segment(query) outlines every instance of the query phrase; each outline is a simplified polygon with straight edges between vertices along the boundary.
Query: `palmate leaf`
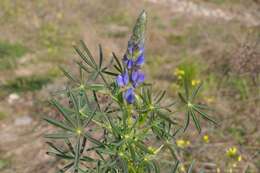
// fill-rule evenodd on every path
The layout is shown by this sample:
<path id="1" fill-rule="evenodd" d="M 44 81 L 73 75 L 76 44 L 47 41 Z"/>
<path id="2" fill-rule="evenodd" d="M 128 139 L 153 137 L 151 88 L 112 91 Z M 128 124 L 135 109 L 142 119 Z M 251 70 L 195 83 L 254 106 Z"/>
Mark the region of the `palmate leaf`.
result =
<path id="1" fill-rule="evenodd" d="M 152 166 L 155 173 L 160 173 L 160 169 L 158 163 L 156 161 L 152 160 L 153 161 L 150 161 Z"/>
<path id="2" fill-rule="evenodd" d="M 155 103 L 158 104 L 164 97 L 166 93 L 166 91 L 161 91 L 163 92 L 159 95 L 155 97 Z"/>
<path id="3" fill-rule="evenodd" d="M 103 68 L 102 67 L 103 59 L 103 54 L 102 47 L 99 43 L 99 69 Z"/>
<path id="4" fill-rule="evenodd" d="M 77 47 L 74 46 L 75 51 L 76 51 L 81 58 L 90 68 L 95 69 L 96 67 L 94 63 L 93 65 L 93 62 L 89 60 L 89 57 L 85 56 L 81 50 Z"/>
<path id="5" fill-rule="evenodd" d="M 183 131 L 185 132 L 187 129 L 189 125 L 190 121 L 190 111 L 188 111 L 184 114 L 186 115 L 186 120 L 185 125 Z"/>
<path id="6" fill-rule="evenodd" d="M 67 131 L 73 132 L 75 130 L 66 124 L 60 121 L 58 121 L 52 118 L 46 117 L 45 116 L 44 120 L 53 125 L 63 129 Z"/>
<path id="7" fill-rule="evenodd" d="M 119 72 L 122 73 L 123 71 L 123 67 L 121 63 L 117 57 L 114 52 L 112 54 L 114 59 L 116 60 L 117 65 L 116 66 Z"/>
<path id="8" fill-rule="evenodd" d="M 208 119 L 206 120 L 213 122 L 211 123 L 217 124 L 217 122 L 213 119 L 206 113 L 202 111 L 198 108 L 195 106 L 193 106 L 193 109 L 198 113 L 205 119 Z"/>
<path id="9" fill-rule="evenodd" d="M 50 152 L 45 153 L 51 156 L 53 156 L 67 160 L 72 160 L 75 158 L 72 156 L 68 155 L 64 153 L 61 153 L 53 151 L 48 151 Z"/>
<path id="10" fill-rule="evenodd" d="M 193 110 L 190 110 L 190 114 L 192 117 L 194 123 L 199 133 L 201 133 L 201 130 L 200 123 L 195 114 Z"/>
<path id="11" fill-rule="evenodd" d="M 182 102 L 186 104 L 188 103 L 186 99 L 185 99 L 181 93 L 178 93 L 178 95 Z"/>
<path id="12" fill-rule="evenodd" d="M 74 163 L 73 167 L 74 169 L 74 173 L 77 173 L 79 169 L 79 164 L 80 156 L 81 144 L 81 140 L 80 135 L 77 140 L 76 146 L 74 152 L 75 152 Z"/>
<path id="13" fill-rule="evenodd" d="M 193 166 L 195 162 L 194 160 L 193 160 L 189 168 L 187 173 L 192 173 Z"/>
<path id="14" fill-rule="evenodd" d="M 82 134 L 91 142 L 99 146 L 104 146 L 104 144 L 98 140 L 94 138 L 89 134 L 87 133 Z"/>
<path id="15" fill-rule="evenodd" d="M 76 125 L 71 115 L 72 115 L 73 112 L 68 109 L 64 108 L 59 102 L 54 99 L 50 101 L 52 105 L 54 105 L 59 111 L 67 122 L 73 127 L 77 126 Z"/>
<path id="16" fill-rule="evenodd" d="M 59 169 L 59 173 L 63 173 L 70 169 L 74 164 L 74 162 L 72 162 L 70 163 L 65 166 L 60 170 Z"/>
<path id="17" fill-rule="evenodd" d="M 80 111 L 78 99 L 76 95 L 72 92 L 70 88 L 68 88 L 68 93 L 70 100 L 71 102 L 72 100 L 74 111 L 75 111 L 76 119 L 76 126 L 79 127 L 81 126 L 80 117 L 79 109 Z"/>
<path id="18" fill-rule="evenodd" d="M 73 147 L 72 144 L 69 139 L 65 139 L 64 141 L 67 145 L 69 149 L 70 152 L 74 155 L 75 155 L 75 152 Z"/>
<path id="19" fill-rule="evenodd" d="M 73 133 L 63 133 L 59 132 L 61 133 L 47 134 L 44 135 L 45 138 L 54 139 L 65 139 L 75 137 L 75 134 Z"/>
<path id="20" fill-rule="evenodd" d="M 65 153 L 61 148 L 57 147 L 52 143 L 50 142 L 46 142 L 50 147 L 59 153 L 63 154 L 64 153 Z"/>
<path id="21" fill-rule="evenodd" d="M 170 173 L 177 173 L 178 168 L 179 164 L 179 161 L 177 160 L 174 167 L 173 168 L 172 172 Z"/>
<path id="22" fill-rule="evenodd" d="M 171 114 L 167 114 L 163 112 L 160 110 L 156 110 L 157 115 L 161 118 L 174 125 L 178 124 L 177 123 L 173 121 L 170 117 Z"/>
<path id="23" fill-rule="evenodd" d="M 86 53 L 88 57 L 91 61 L 96 68 L 97 66 L 97 65 L 91 53 L 83 40 L 80 40 L 80 43 Z"/>
<path id="24" fill-rule="evenodd" d="M 198 94 L 203 84 L 203 82 L 200 82 L 198 86 L 193 90 L 191 100 L 193 100 Z"/>
<path id="25" fill-rule="evenodd" d="M 61 66 L 59 66 L 60 69 L 67 78 L 73 82 L 78 84 L 81 82 L 69 72 L 63 67 Z"/>

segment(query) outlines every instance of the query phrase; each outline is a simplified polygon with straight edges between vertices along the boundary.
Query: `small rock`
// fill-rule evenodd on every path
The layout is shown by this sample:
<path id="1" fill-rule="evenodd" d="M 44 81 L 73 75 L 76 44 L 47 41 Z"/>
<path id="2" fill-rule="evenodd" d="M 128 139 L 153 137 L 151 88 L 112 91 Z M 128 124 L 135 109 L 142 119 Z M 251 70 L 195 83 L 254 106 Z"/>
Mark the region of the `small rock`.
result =
<path id="1" fill-rule="evenodd" d="M 28 125 L 32 123 L 32 118 L 28 116 L 24 116 L 16 118 L 14 124 L 17 126 L 23 126 Z"/>
<path id="2" fill-rule="evenodd" d="M 11 104 L 13 103 L 21 97 L 16 93 L 13 93 L 9 95 L 8 99 L 8 103 Z"/>

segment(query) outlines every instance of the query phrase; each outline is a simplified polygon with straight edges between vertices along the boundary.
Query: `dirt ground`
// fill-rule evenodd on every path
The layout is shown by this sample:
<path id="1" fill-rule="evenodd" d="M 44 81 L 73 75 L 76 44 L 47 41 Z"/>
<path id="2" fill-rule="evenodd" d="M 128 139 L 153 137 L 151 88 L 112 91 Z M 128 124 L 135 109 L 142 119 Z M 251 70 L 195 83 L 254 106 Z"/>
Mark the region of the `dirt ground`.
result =
<path id="1" fill-rule="evenodd" d="M 260 116 L 260 107 L 259 103 L 260 91 L 259 83 L 260 55 L 260 2 L 256 0 L 243 1 L 239 0 L 148 0 L 140 1 L 110 0 L 77 1 L 71 0 L 62 1 L 0 0 L 0 6 L 0 149 L 0 173 L 53 173 L 63 164 L 58 160 L 45 154 L 48 148 L 42 135 L 52 130 L 42 119 L 43 115 L 57 116 L 57 112 L 53 110 L 47 102 L 52 92 L 63 88 L 66 80 L 57 67 L 62 64 L 71 69 L 76 70 L 72 64 L 77 57 L 72 48 L 80 39 L 85 40 L 92 51 L 96 54 L 98 42 L 103 45 L 105 56 L 111 58 L 111 51 L 121 56 L 124 52 L 131 28 L 138 13 L 144 8 L 148 13 L 148 26 L 146 40 L 146 55 L 147 59 L 145 70 L 149 80 L 154 81 L 155 89 L 165 88 L 170 99 L 176 97 L 177 81 L 174 71 L 182 63 L 194 64 L 196 73 L 195 77 L 206 82 L 202 98 L 206 102 L 217 111 L 212 115 L 220 122 L 218 127 L 207 124 L 202 124 L 203 130 L 200 136 L 195 131 L 195 127 L 191 127 L 185 134 L 184 139 L 189 140 L 191 145 L 179 153 L 185 167 L 191 162 L 191 158 L 196 158 L 196 171 L 203 167 L 206 172 L 250 172 L 255 173 L 260 172 Z M 234 162 L 226 157 L 226 150 L 234 145 L 243 159 L 234 166 Z M 209 142 L 202 141 L 205 135 L 209 135 Z"/>

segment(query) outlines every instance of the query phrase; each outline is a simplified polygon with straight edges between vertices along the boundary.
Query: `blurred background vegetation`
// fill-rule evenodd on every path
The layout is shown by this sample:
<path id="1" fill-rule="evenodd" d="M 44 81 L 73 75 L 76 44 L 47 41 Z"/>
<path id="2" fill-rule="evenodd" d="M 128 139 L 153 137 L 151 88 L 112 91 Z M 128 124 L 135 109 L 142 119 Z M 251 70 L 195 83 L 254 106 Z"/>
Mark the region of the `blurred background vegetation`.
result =
<path id="1" fill-rule="evenodd" d="M 71 0 L 58 1 L 46 0 L 0 0 L 0 129 L 0 172 L 7 173 L 39 173 L 54 172 L 61 163 L 45 154 L 47 146 L 41 136 L 45 132 L 51 129 L 40 119 L 44 115 L 57 116 L 57 112 L 52 109 L 47 102 L 51 91 L 61 89 L 66 81 L 57 65 L 63 65 L 70 67 L 77 57 L 71 46 L 83 38 L 95 55 L 98 43 L 102 44 L 105 56 L 109 59 L 113 50 L 118 56 L 122 56 L 126 48 L 130 32 L 136 17 L 143 8 L 148 12 L 148 26 L 146 38 L 146 63 L 145 70 L 149 80 L 154 82 L 154 90 L 166 89 L 169 97 L 173 99 L 182 86 L 181 79 L 184 74 L 188 76 L 192 87 L 204 81 L 203 92 L 200 99 L 214 108 L 212 115 L 220 122 L 216 128 L 208 124 L 203 124 L 202 134 L 198 135 L 194 127 L 189 128 L 184 138 L 176 139 L 179 157 L 182 162 L 179 172 L 185 172 L 186 167 L 191 163 L 193 157 L 196 161 L 195 165 L 197 172 L 201 167 L 207 172 L 260 172 L 260 158 L 259 154 L 260 146 L 260 107 L 259 103 L 260 91 L 259 83 L 260 61 L 260 0 L 254 0 L 145 0 L 81 0 L 77 1 Z M 183 114 L 178 116 L 183 119 Z"/>

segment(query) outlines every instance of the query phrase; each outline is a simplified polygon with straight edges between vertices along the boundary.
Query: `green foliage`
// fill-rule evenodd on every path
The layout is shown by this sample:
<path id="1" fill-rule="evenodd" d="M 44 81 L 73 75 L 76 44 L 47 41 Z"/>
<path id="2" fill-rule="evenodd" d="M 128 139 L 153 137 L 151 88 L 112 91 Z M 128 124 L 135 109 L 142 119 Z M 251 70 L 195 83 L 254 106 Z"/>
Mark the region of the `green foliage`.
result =
<path id="1" fill-rule="evenodd" d="M 153 173 L 165 172 L 160 169 L 160 162 L 166 163 L 172 168 L 171 172 L 177 172 L 179 162 L 175 153 L 175 136 L 186 130 L 191 118 L 200 133 L 201 129 L 199 118 L 200 117 L 215 123 L 213 119 L 208 116 L 206 106 L 195 101 L 202 84 L 192 89 L 190 87 L 185 80 L 183 84 L 184 88 L 184 92 L 179 94 L 178 104 L 174 101 L 163 101 L 166 97 L 166 91 L 154 92 L 150 84 L 142 84 L 134 90 L 135 103 L 129 104 L 124 97 L 124 87 L 119 87 L 116 81 L 116 77 L 126 71 L 126 65 L 120 61 L 114 52 L 112 58 L 108 64 L 104 64 L 104 57 L 102 47 L 99 45 L 99 53 L 96 59 L 82 40 L 79 46 L 73 47 L 81 59 L 76 62 L 79 69 L 79 75 L 75 75 L 62 66 L 61 69 L 70 82 L 66 89 L 61 92 L 67 96 L 67 104 L 61 104 L 57 99 L 53 98 L 50 102 L 59 112 L 61 117 L 57 119 L 46 117 L 43 119 L 56 128 L 58 132 L 44 135 L 51 141 L 47 142 L 50 148 L 48 154 L 64 160 L 66 164 L 60 172 L 70 171 L 75 173 L 80 172 L 114 173 L 118 172 L 131 173 Z M 142 12 L 133 30 L 132 41 L 138 42 L 144 40 L 144 29 L 146 21 L 146 13 Z M 183 111 L 187 115 L 187 119 L 184 125 L 175 118 L 175 110 Z M 162 157 L 163 152 L 168 152 L 172 154 L 168 161 Z M 61 146 L 56 144 L 56 140 L 63 140 L 65 145 Z M 193 163 L 192 163 L 188 172 L 191 172 Z"/>
<path id="2" fill-rule="evenodd" d="M 231 76 L 228 80 L 227 82 L 229 83 L 230 87 L 232 87 L 237 94 L 239 94 L 239 99 L 243 99 L 244 100 L 248 98 L 250 93 L 249 92 L 249 81 L 248 79 L 237 76 Z"/>
<path id="3" fill-rule="evenodd" d="M 105 15 L 107 16 L 103 19 L 102 20 L 107 23 L 111 23 L 109 24 L 113 23 L 123 26 L 129 26 L 131 23 L 131 19 L 128 13 L 126 12 L 128 11 L 119 11 L 111 15 Z"/>
<path id="4" fill-rule="evenodd" d="M 181 45 L 185 43 L 186 41 L 185 36 L 181 35 L 174 34 L 170 34 L 167 38 L 167 42 L 170 44 L 175 45 Z"/>
<path id="5" fill-rule="evenodd" d="M 177 79 L 177 84 L 181 87 L 179 88 L 183 88 L 184 84 L 184 79 L 187 83 L 188 87 L 193 87 L 199 84 L 201 81 L 199 78 L 200 74 L 202 70 L 202 66 L 200 63 L 196 62 L 196 63 L 188 61 L 189 60 L 184 60 L 183 62 L 179 64 L 177 68 L 174 70 L 174 74 Z"/>
<path id="6" fill-rule="evenodd" d="M 0 120 L 4 119 L 6 117 L 6 113 L 5 113 L 1 111 L 0 112 Z"/>
<path id="7" fill-rule="evenodd" d="M 26 47 L 18 43 L 14 43 L 14 44 L 4 41 L 0 41 L 0 70 L 7 69 L 15 66 L 15 60 L 21 57 L 28 51 Z"/>
<path id="8" fill-rule="evenodd" d="M 40 75 L 33 75 L 31 76 L 22 77 L 18 77 L 12 80 L 7 81 L 1 88 L 2 88 L 5 90 L 12 92 L 20 92 L 33 91 L 41 89 L 42 87 L 50 82 L 51 82 L 52 78 L 50 76 Z"/>
<path id="9" fill-rule="evenodd" d="M 5 160 L 1 160 L 0 158 L 0 171 L 5 168 L 8 164 L 9 163 Z"/>

